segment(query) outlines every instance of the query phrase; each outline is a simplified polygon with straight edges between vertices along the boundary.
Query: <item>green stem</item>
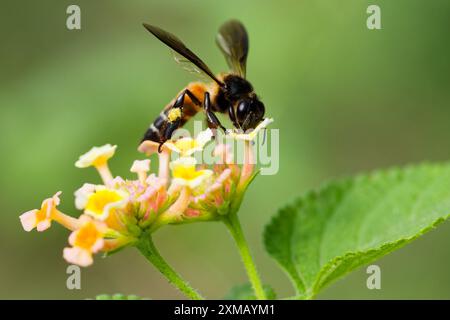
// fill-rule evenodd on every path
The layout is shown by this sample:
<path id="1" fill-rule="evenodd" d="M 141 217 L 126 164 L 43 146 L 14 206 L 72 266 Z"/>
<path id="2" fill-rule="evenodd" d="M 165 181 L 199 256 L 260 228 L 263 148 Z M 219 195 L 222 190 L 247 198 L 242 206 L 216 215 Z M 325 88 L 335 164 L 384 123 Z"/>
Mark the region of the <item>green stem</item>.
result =
<path id="1" fill-rule="evenodd" d="M 227 227 L 236 243 L 244 265 L 249 279 L 255 293 L 256 298 L 259 300 L 263 300 L 267 299 L 266 295 L 264 291 L 263 286 L 255 265 L 251 256 L 249 248 L 242 230 L 240 222 L 236 213 L 231 213 L 223 217 L 223 221 Z"/>
<path id="2" fill-rule="evenodd" d="M 184 280 L 183 280 L 179 274 L 172 269 L 172 268 L 164 259 L 159 253 L 152 240 L 151 234 L 145 233 L 139 241 L 136 246 L 139 250 L 146 258 L 149 261 L 165 276 L 170 283 L 191 299 L 196 300 L 203 300 L 204 298 Z"/>

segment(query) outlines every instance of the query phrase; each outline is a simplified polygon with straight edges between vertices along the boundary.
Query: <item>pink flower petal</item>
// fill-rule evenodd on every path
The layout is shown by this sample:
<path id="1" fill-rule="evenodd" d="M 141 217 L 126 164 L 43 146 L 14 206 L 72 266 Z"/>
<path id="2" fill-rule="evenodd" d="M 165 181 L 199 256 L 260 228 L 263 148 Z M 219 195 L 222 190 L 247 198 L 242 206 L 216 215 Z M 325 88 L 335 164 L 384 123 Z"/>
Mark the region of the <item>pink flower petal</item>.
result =
<path id="1" fill-rule="evenodd" d="M 91 249 L 92 253 L 96 253 L 102 249 L 104 245 L 104 240 L 103 238 L 99 238 L 93 245 Z"/>
<path id="2" fill-rule="evenodd" d="M 73 264 L 80 265 L 78 266 L 86 267 L 92 264 L 93 262 L 92 254 L 88 251 L 84 249 L 78 247 L 74 247 L 72 248 L 64 248 L 63 252 L 63 256 L 66 261 Z"/>
<path id="3" fill-rule="evenodd" d="M 69 235 L 69 236 L 68 240 L 69 244 L 73 246 L 75 243 L 76 238 L 78 233 L 78 230 L 74 231 Z"/>
<path id="4" fill-rule="evenodd" d="M 33 210 L 31 210 L 24 213 L 19 217 L 23 228 L 24 228 L 25 231 L 29 232 L 36 227 L 37 221 L 36 217 L 36 213 L 39 211 L 35 209 Z"/>
<path id="5" fill-rule="evenodd" d="M 46 219 L 44 220 L 43 220 L 38 223 L 37 224 L 36 228 L 38 232 L 41 232 L 47 230 L 51 225 L 51 221 L 50 219 Z"/>
<path id="6" fill-rule="evenodd" d="M 58 191 L 52 198 L 53 202 L 54 200 L 54 205 L 57 206 L 60 204 L 60 199 L 59 197 L 62 193 L 62 191 Z"/>

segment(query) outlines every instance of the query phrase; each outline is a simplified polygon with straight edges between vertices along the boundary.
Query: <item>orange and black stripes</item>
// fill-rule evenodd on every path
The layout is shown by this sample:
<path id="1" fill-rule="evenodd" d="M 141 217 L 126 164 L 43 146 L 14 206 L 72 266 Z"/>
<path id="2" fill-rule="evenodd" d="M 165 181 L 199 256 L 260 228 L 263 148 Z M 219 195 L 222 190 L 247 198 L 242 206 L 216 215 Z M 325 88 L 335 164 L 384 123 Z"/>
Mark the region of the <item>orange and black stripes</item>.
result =
<path id="1" fill-rule="evenodd" d="M 170 111 L 174 106 L 178 98 L 187 90 L 194 96 L 194 100 L 187 94 L 185 94 L 182 106 L 182 113 L 180 121 L 177 123 L 177 127 L 183 126 L 187 121 L 201 110 L 202 106 L 201 106 L 205 92 L 207 91 L 207 86 L 203 83 L 195 82 L 190 84 L 178 94 L 176 98 L 171 101 L 163 110 L 150 126 L 144 136 L 143 140 L 149 140 L 161 143 L 165 141 L 165 130 L 170 121 L 168 116 Z"/>

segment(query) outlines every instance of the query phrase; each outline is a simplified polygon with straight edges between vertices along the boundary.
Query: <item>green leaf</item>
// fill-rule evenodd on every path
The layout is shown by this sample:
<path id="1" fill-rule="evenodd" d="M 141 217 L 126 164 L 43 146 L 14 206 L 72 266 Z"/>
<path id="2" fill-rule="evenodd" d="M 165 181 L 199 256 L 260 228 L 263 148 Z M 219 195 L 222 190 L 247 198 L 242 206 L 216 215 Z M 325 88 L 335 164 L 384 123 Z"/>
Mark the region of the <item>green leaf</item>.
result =
<path id="1" fill-rule="evenodd" d="M 230 292 L 226 295 L 224 299 L 229 300 L 256 300 L 256 296 L 255 295 L 252 287 L 250 283 L 246 283 L 246 284 L 236 286 L 231 289 Z M 272 288 L 268 285 L 263 285 L 264 290 L 268 299 L 271 300 L 275 300 L 276 298 L 276 294 Z"/>
<path id="2" fill-rule="evenodd" d="M 115 295 L 102 294 L 101 295 L 97 295 L 95 299 L 98 300 L 141 300 L 144 299 L 140 297 L 135 295 L 113 294 Z"/>
<path id="3" fill-rule="evenodd" d="M 450 208 L 450 164 L 426 164 L 401 169 L 397 168 L 330 183 L 318 191 L 309 193 L 297 200 L 294 204 L 281 209 L 265 229 L 264 238 L 266 250 L 283 268 L 295 284 L 299 298 L 312 298 L 323 288 L 340 277 L 360 266 L 371 262 L 405 245 L 449 218 Z"/>

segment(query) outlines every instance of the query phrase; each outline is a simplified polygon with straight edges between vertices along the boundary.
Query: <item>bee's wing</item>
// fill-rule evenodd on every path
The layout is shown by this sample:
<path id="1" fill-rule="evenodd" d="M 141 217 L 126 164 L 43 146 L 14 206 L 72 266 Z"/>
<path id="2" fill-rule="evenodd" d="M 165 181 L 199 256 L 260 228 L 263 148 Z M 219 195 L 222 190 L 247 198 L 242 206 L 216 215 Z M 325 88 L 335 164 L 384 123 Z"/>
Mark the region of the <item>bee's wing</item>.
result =
<path id="1" fill-rule="evenodd" d="M 246 63 L 249 47 L 249 42 L 248 35 L 245 28 L 242 23 L 236 20 L 230 20 L 222 25 L 220 28 L 216 38 L 216 43 L 224 54 L 228 64 L 232 71 L 240 76 L 245 77 L 246 71 Z"/>
<path id="2" fill-rule="evenodd" d="M 216 82 L 220 85 L 222 84 L 215 76 L 206 64 L 195 54 L 182 43 L 176 36 L 157 27 L 144 23 L 144 27 L 152 34 L 178 54 L 179 55 L 175 55 L 175 60 L 179 63 L 186 69 L 195 73 L 203 73 Z M 189 68 L 185 67 L 189 64 L 193 64 Z"/>
<path id="3" fill-rule="evenodd" d="M 181 68 L 197 77 L 200 80 L 204 82 L 209 82 L 211 79 L 209 75 L 207 74 L 197 66 L 185 57 L 177 52 L 173 50 L 171 50 L 173 57 L 175 61 Z"/>

